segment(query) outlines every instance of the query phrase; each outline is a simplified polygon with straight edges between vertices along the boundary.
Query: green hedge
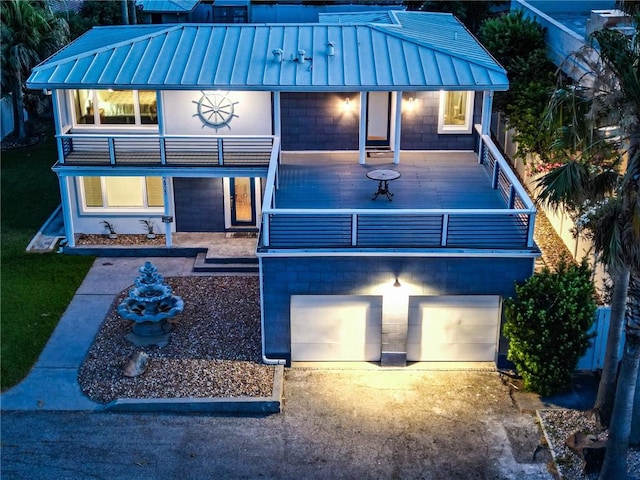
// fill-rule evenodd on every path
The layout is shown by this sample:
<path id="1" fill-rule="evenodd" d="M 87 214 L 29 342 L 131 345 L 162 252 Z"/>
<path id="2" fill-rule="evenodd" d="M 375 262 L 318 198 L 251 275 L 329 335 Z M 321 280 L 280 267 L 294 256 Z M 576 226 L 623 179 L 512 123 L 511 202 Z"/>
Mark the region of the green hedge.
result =
<path id="1" fill-rule="evenodd" d="M 516 285 L 516 298 L 507 300 L 505 306 L 506 320 L 503 333 L 510 342 L 508 357 L 515 365 L 524 382 L 525 388 L 547 396 L 564 390 L 570 383 L 572 372 L 588 347 L 591 336 L 587 333 L 592 326 L 596 309 L 594 284 L 591 279 L 592 272 L 585 260 L 579 265 L 562 261 L 555 273 L 546 268 L 535 274 L 522 285 Z"/>

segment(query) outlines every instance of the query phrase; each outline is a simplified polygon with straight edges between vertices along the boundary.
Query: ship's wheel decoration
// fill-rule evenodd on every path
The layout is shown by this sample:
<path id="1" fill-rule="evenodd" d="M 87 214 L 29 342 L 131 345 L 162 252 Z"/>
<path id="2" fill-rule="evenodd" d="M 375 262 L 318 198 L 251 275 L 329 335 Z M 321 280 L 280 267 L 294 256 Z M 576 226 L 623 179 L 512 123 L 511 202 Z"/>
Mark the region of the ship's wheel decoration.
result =
<path id="1" fill-rule="evenodd" d="M 198 116 L 203 123 L 203 127 L 208 126 L 218 129 L 224 127 L 232 128 L 228 125 L 233 118 L 238 116 L 235 112 L 235 105 L 239 103 L 233 101 L 229 98 L 228 93 L 216 92 L 205 93 L 203 90 L 202 95 L 198 101 L 193 101 L 197 106 L 197 113 L 192 116 Z"/>

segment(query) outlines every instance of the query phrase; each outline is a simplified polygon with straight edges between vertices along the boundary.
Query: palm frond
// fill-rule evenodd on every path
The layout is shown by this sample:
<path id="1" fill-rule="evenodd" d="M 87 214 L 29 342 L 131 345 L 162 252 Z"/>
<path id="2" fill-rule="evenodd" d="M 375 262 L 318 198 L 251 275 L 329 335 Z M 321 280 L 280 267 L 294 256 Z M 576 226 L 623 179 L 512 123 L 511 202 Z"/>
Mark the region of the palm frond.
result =
<path id="1" fill-rule="evenodd" d="M 587 165 L 574 161 L 570 161 L 550 171 L 536 181 L 537 191 L 536 199 L 540 202 L 556 209 L 563 207 L 574 209 L 581 205 L 587 197 L 587 193 L 589 189 L 590 177 Z"/>

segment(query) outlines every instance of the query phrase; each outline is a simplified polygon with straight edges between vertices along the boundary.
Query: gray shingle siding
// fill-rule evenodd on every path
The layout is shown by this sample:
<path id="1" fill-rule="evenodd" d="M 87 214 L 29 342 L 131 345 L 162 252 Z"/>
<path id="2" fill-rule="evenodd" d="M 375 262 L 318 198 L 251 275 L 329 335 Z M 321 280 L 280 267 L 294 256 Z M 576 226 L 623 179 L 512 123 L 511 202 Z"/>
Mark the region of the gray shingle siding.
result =
<path id="1" fill-rule="evenodd" d="M 223 200 L 223 182 L 221 178 L 173 178 L 176 225 L 177 232 L 225 232 Z"/>

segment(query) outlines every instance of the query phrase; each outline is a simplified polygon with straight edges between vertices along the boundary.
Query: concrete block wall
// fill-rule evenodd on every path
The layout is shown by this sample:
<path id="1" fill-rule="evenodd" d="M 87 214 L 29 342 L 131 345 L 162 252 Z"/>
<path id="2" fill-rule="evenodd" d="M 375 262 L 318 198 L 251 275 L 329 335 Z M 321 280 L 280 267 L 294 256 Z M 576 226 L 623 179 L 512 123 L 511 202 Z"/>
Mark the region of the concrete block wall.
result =
<path id="1" fill-rule="evenodd" d="M 474 150 L 473 134 L 438 134 L 438 120 L 440 92 L 435 92 L 403 92 L 403 100 L 406 104 L 412 96 L 415 100 L 415 108 L 411 111 L 405 109 L 402 114 L 400 150 Z M 481 119 L 482 103 L 482 92 L 476 92 L 474 97 L 473 124 L 479 123 Z"/>
<path id="2" fill-rule="evenodd" d="M 262 259 L 266 352 L 268 357 L 290 359 L 290 295 L 382 295 L 392 289 L 396 278 L 414 295 L 498 295 L 511 298 L 515 293 L 514 283 L 527 279 L 533 272 L 534 260 L 529 258 L 448 258 L 382 257 L 289 257 L 281 258 L 267 257 Z M 506 343 L 501 341 L 501 353 L 506 353 Z"/>

